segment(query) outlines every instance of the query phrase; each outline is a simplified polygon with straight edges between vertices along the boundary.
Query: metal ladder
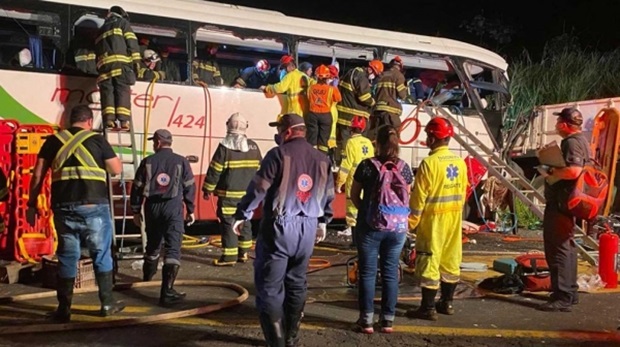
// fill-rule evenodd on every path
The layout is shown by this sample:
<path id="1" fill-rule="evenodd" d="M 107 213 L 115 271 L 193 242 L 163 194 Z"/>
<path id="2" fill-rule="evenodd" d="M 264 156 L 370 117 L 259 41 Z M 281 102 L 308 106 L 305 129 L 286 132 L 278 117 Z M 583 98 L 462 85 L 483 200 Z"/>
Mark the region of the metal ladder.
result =
<path id="1" fill-rule="evenodd" d="M 133 122 L 130 122 L 130 131 L 108 130 L 102 124 L 104 136 L 119 157 L 121 161 L 123 169 L 120 175 L 115 177 L 108 174 L 107 179 L 109 190 L 109 198 L 113 223 L 114 236 L 113 241 L 115 252 L 114 257 L 115 261 L 129 259 L 142 259 L 146 244 L 146 237 L 144 223 L 141 224 L 140 230 L 140 234 L 126 234 L 127 230 L 133 225 L 133 219 L 127 217 L 131 210 L 129 203 L 130 192 L 127 186 L 127 182 L 133 180 L 139 165 L 137 153 Z M 132 247 L 125 247 L 125 239 L 134 239 L 140 241 L 140 246 Z M 120 200 L 123 212 L 121 215 L 115 215 L 115 207 Z M 133 172 L 127 172 L 126 165 L 133 165 Z M 120 190 L 120 194 L 115 191 L 115 186 Z M 117 225 L 117 221 L 120 221 L 120 229 Z M 129 148 L 131 153 L 126 153 Z"/>
<path id="2" fill-rule="evenodd" d="M 488 169 L 488 173 L 495 177 L 532 211 L 536 216 L 542 220 L 544 215 L 544 210 L 545 198 L 539 191 L 532 186 L 530 182 L 505 161 L 493 150 L 489 148 L 473 134 L 467 129 L 465 125 L 460 123 L 456 117 L 439 106 L 433 107 L 444 117 L 451 120 L 453 124 L 459 129 L 460 133 L 454 135 L 454 139 L 483 165 Z M 581 227 L 576 226 L 574 237 L 579 251 L 583 258 L 591 264 L 596 266 L 598 263 L 598 242 L 593 238 L 585 233 Z M 432 109 L 428 107 L 429 115 L 432 115 Z"/>

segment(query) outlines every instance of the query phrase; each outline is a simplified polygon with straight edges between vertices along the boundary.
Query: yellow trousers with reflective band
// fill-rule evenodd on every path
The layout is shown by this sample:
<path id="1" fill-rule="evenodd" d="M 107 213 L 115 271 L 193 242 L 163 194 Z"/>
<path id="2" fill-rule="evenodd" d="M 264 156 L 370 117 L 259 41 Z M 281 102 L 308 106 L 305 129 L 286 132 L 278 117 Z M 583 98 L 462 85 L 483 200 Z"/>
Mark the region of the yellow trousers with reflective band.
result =
<path id="1" fill-rule="evenodd" d="M 332 123 L 330 135 L 328 143 L 328 146 L 331 150 L 331 148 L 335 148 L 337 147 L 336 138 L 336 131 L 338 118 L 337 103 L 333 103 L 330 112 L 332 116 Z"/>
<path id="2" fill-rule="evenodd" d="M 462 259 L 462 212 L 458 211 L 438 213 L 429 216 L 423 215 L 417 228 L 416 247 L 416 259 L 414 279 L 416 283 L 425 288 L 434 289 L 438 289 L 441 281 L 449 283 L 458 283 L 460 276 L 460 266 Z"/>

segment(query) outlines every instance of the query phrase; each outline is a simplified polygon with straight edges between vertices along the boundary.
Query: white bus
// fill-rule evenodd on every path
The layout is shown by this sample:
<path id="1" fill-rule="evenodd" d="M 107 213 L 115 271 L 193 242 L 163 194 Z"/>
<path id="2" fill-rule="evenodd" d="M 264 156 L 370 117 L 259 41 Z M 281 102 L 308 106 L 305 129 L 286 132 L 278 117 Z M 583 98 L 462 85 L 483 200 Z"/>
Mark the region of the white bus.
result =
<path id="1" fill-rule="evenodd" d="M 0 117 L 26 123 L 41 123 L 63 125 L 63 116 L 74 104 L 89 103 L 99 119 L 98 94 L 95 76 L 84 75 L 67 68 L 66 62 L 75 41 L 79 26 L 88 19 L 101 23 L 111 5 L 119 5 L 129 13 L 133 28 L 139 39 L 148 38 L 150 47 L 156 50 L 168 47 L 171 59 L 180 69 L 180 81 L 154 83 L 152 92 L 148 92 L 149 83 L 139 82 L 132 87 L 132 116 L 138 148 L 142 148 L 144 134 L 152 134 L 156 129 L 167 128 L 174 134 L 174 151 L 186 156 L 196 156 L 198 161 L 192 163 L 198 186 L 197 218 L 201 220 L 215 220 L 214 202 L 201 199 L 200 188 L 212 154 L 226 131 L 225 122 L 232 113 L 239 112 L 250 120 L 249 137 L 257 141 L 263 153 L 275 145 L 273 141 L 274 130 L 266 125 L 282 111 L 278 98 L 269 98 L 258 90 L 229 88 L 241 68 L 252 66 L 260 59 L 266 59 L 275 67 L 283 54 L 291 54 L 300 62 L 309 62 L 316 66 L 338 60 L 341 75 L 350 68 L 364 65 L 375 57 L 386 63 L 397 55 L 403 59 L 408 79 L 429 73 L 457 82 L 465 93 L 461 103 L 448 109 L 463 116 L 459 118 L 474 133 L 490 147 L 500 148 L 500 124 L 509 98 L 506 61 L 497 54 L 470 44 L 442 38 L 417 35 L 290 17 L 277 12 L 195 0 L 169 0 L 165 1 L 121 0 L 113 2 L 101 0 L 49 0 L 42 1 L 20 0 L 4 0 L 0 5 Z M 192 60 L 209 42 L 220 45 L 217 57 L 226 86 L 210 88 L 206 91 L 192 82 L 190 69 Z M 416 127 L 413 123 L 403 127 L 401 157 L 415 167 L 429 152 L 420 142 L 424 136 L 411 141 Z M 32 52 L 32 63 L 23 67 L 15 57 L 25 47 Z M 344 218 L 344 196 L 338 196 L 336 206 L 336 218 Z M 404 102 L 403 121 L 413 116 L 416 106 Z M 422 110 L 419 115 L 420 124 L 425 124 L 429 118 Z M 151 113 L 147 130 L 144 121 L 147 110 Z M 126 177 L 133 177 L 133 168 L 126 166 Z M 453 149 L 467 153 L 455 144 Z"/>

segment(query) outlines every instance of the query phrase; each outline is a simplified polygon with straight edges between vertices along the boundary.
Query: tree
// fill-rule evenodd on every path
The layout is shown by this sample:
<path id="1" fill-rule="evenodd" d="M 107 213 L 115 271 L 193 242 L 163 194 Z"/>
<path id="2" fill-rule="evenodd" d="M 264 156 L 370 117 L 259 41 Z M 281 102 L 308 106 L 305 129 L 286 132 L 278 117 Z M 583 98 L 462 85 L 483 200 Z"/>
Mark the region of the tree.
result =
<path id="1" fill-rule="evenodd" d="M 482 11 L 471 19 L 462 21 L 459 27 L 476 37 L 479 45 L 498 51 L 503 47 L 511 42 L 517 30 L 511 26 L 505 24 L 498 18 L 489 18 L 484 15 L 484 11 Z"/>

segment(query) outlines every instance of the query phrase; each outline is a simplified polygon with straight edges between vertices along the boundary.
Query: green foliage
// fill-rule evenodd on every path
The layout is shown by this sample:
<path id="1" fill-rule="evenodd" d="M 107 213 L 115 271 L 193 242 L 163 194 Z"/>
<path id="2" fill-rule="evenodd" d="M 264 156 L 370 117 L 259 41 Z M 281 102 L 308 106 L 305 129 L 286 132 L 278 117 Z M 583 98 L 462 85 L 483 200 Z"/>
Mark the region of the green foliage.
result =
<path id="1" fill-rule="evenodd" d="M 528 208 L 523 202 L 516 198 L 514 202 L 515 204 L 515 212 L 517 216 L 517 223 L 519 227 L 531 229 L 535 229 L 539 228 L 541 224 L 541 220 L 535 215 L 533 211 Z"/>
<path id="2" fill-rule="evenodd" d="M 534 62 L 526 52 L 519 58 L 512 62 L 508 72 L 511 79 L 510 88 L 514 102 L 509 109 L 506 126 L 511 127 L 511 123 L 518 115 L 531 113 L 536 106 L 576 101 L 620 96 L 620 48 L 610 52 L 599 52 L 582 49 L 575 38 L 565 34 L 548 42 L 540 61 Z"/>

